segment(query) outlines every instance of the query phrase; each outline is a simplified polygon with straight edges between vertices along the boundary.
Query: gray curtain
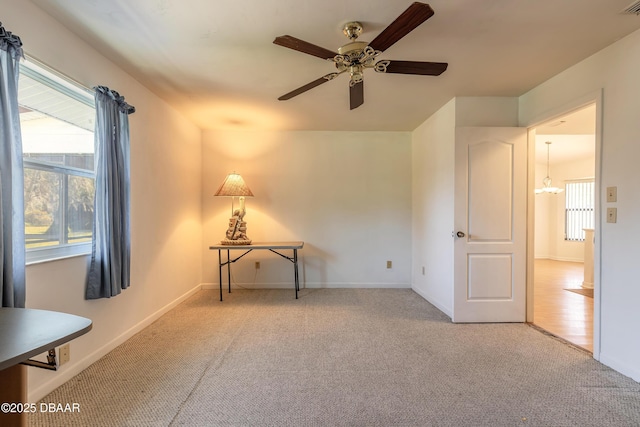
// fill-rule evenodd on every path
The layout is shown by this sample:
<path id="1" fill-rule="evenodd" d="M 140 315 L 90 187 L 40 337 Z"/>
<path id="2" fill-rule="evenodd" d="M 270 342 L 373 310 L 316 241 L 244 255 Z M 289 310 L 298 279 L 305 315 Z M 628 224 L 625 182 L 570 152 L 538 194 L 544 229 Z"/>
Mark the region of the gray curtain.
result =
<path id="1" fill-rule="evenodd" d="M 86 299 L 108 298 L 120 294 L 122 289 L 128 288 L 130 283 L 130 193 L 129 128 L 128 115 L 135 112 L 135 108 L 126 103 L 117 92 L 103 86 L 99 86 L 95 88 L 96 117 L 95 136 L 95 167 L 96 171 L 95 188 L 93 240 L 92 253 L 86 289 Z"/>
<path id="2" fill-rule="evenodd" d="M 2 225 L 0 232 L 0 275 L 1 279 L 0 294 L 2 307 L 25 307 L 25 243 L 24 210 L 24 185 L 21 136 L 17 90 L 19 71 L 19 60 L 23 55 L 20 38 L 5 30 L 0 22 L 0 218 Z"/>

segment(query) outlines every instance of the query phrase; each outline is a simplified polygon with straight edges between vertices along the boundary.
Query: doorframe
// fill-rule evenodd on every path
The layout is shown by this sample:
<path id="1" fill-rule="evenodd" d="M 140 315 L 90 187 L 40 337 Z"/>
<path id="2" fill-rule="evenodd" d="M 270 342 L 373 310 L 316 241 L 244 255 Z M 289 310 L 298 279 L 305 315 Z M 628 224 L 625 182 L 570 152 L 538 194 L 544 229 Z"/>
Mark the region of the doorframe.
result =
<path id="1" fill-rule="evenodd" d="M 600 361 L 601 323 L 601 234 L 603 217 L 601 213 L 602 209 L 601 189 L 602 147 L 602 130 L 603 93 L 601 89 L 590 93 L 558 107 L 549 110 L 522 126 L 527 128 L 528 148 L 528 181 L 527 186 L 528 190 L 527 217 L 527 231 L 526 314 L 527 322 L 533 323 L 534 285 L 533 278 L 535 256 L 534 255 L 535 191 L 535 127 L 566 115 L 574 111 L 595 103 L 596 109 L 595 148 L 595 196 L 594 213 L 595 217 L 594 248 L 594 288 L 593 339 L 593 358 Z"/>

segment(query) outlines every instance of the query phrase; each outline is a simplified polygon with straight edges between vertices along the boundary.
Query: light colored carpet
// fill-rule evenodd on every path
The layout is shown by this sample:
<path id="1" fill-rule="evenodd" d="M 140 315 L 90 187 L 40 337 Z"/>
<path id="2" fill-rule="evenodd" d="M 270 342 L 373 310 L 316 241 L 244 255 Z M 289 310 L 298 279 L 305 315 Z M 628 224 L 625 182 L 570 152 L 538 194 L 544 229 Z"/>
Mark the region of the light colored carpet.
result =
<path id="1" fill-rule="evenodd" d="M 236 290 L 219 302 L 217 291 L 201 291 L 42 400 L 46 402 L 78 402 L 82 412 L 74 414 L 39 413 L 29 419 L 32 426 L 597 426 L 640 426 L 640 385 L 593 360 L 589 354 L 522 324 L 456 324 L 411 290 L 341 289 L 307 290 L 296 301 L 291 290 Z"/>

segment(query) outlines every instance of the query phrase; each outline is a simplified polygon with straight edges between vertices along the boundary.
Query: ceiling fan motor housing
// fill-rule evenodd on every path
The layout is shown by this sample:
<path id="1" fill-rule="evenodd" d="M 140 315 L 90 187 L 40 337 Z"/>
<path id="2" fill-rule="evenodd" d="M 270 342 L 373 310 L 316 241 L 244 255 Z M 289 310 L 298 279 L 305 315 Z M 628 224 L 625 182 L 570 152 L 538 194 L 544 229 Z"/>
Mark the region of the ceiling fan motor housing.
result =
<path id="1" fill-rule="evenodd" d="M 365 58 L 364 50 L 369 44 L 365 42 L 352 42 L 343 46 L 338 49 L 338 55 L 331 59 L 335 63 L 336 67 L 340 72 L 348 69 L 355 65 L 365 65 L 361 60 Z"/>

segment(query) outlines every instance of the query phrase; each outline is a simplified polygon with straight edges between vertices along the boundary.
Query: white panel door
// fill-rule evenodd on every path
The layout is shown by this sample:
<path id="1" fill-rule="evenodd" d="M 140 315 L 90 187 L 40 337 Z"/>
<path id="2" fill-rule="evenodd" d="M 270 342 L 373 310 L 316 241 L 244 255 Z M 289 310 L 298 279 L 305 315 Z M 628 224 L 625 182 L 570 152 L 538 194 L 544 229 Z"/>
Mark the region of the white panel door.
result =
<path id="1" fill-rule="evenodd" d="M 524 322 L 526 318 L 526 260 L 527 142 L 526 129 L 519 128 L 463 127 L 456 129 L 454 234 L 454 292 L 452 321 L 457 322 Z"/>

